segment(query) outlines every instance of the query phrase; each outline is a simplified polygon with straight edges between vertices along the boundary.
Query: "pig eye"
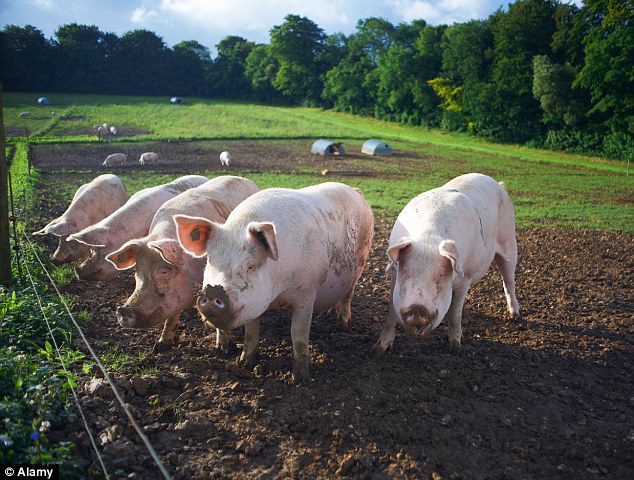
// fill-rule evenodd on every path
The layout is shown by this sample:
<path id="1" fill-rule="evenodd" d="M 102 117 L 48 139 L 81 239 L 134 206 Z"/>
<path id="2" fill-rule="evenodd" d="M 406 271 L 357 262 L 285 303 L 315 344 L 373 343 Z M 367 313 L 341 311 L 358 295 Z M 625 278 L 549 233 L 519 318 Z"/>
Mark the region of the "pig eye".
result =
<path id="1" fill-rule="evenodd" d="M 256 270 L 257 266 L 256 264 L 248 264 L 247 271 L 248 272 L 252 272 Z"/>
<path id="2" fill-rule="evenodd" d="M 170 272 L 170 270 L 166 268 L 161 268 L 157 270 L 157 274 L 158 276 L 163 278 L 169 276 Z"/>

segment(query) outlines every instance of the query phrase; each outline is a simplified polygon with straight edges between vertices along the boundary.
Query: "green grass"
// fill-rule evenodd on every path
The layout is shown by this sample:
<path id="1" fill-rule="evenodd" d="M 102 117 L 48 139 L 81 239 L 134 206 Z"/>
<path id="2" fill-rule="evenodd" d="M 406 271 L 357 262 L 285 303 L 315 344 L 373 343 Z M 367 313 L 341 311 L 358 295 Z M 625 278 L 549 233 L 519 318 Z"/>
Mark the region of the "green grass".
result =
<path id="1" fill-rule="evenodd" d="M 42 132 L 30 137 L 29 141 L 62 143 L 97 142 L 96 136 L 88 135 L 61 136 L 64 132 L 90 129 L 93 125 L 105 122 L 149 132 L 123 138 L 118 142 L 143 142 L 170 139 L 260 139 L 274 143 L 302 139 L 308 146 L 314 138 L 329 138 L 344 141 L 348 152 L 357 152 L 367 138 L 380 138 L 392 143 L 396 151 L 420 158 L 420 162 L 401 166 L 388 158 L 348 159 L 362 169 L 388 175 L 389 179 L 343 177 L 335 179 L 361 188 L 373 207 L 395 214 L 413 197 L 423 191 L 440 185 L 463 172 L 482 172 L 504 182 L 516 207 L 518 226 L 562 226 L 634 232 L 634 176 L 627 176 L 627 165 L 621 162 L 512 145 L 496 144 L 465 135 L 455 135 L 312 108 L 279 107 L 191 98 L 184 106 L 171 105 L 168 98 L 46 94 L 55 104 L 43 108 L 35 105 L 38 95 L 5 93 L 5 124 L 7 129 L 18 129 L 28 125 L 31 132 Z M 275 186 L 302 187 L 325 180 L 316 176 L 317 170 L 299 168 L 292 174 L 237 172 L 254 180 L 262 188 Z M 131 193 L 146 186 L 171 181 L 172 175 L 137 174 L 122 175 Z M 27 120 L 17 118 L 20 111 L 31 111 L 34 118 Z M 79 185 L 68 185 L 66 194 L 69 198 Z"/>

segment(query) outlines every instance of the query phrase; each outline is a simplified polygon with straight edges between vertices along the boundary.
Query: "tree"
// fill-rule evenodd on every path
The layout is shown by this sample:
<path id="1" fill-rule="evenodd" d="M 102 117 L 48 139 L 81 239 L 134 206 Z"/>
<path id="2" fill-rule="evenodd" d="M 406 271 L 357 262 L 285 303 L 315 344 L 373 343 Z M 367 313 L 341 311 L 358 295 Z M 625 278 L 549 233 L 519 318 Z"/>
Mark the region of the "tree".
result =
<path id="1" fill-rule="evenodd" d="M 496 111 L 495 115 L 486 117 L 491 123 L 483 125 L 488 134 L 506 141 L 525 141 L 539 136 L 542 130 L 540 124 L 540 107 L 532 93 L 532 71 L 533 57 L 537 55 L 548 54 L 556 26 L 554 21 L 555 11 L 554 0 L 519 0 L 509 6 L 508 12 L 500 16 L 494 27 L 494 57 L 492 77 L 496 93 L 495 101 L 489 106 Z"/>
<path id="2" fill-rule="evenodd" d="M 56 48 L 58 78 L 65 78 L 64 83 L 59 85 L 59 89 L 63 91 L 83 93 L 96 92 L 104 92 L 104 76 L 107 75 L 105 43 L 104 34 L 95 26 L 80 25 L 73 23 L 59 27 L 55 33 L 57 41 Z M 68 72 L 73 72 L 69 76 Z"/>
<path id="3" fill-rule="evenodd" d="M 614 132 L 628 132 L 631 136 L 634 132 L 634 6 L 631 0 L 587 0 L 582 10 L 582 20 L 588 28 L 588 34 L 584 37 L 585 53 L 585 60 L 582 68 L 574 82 L 575 87 L 585 88 L 590 92 L 593 106 L 589 113 L 605 116 L 607 126 Z"/>
<path id="4" fill-rule="evenodd" d="M 4 90 L 23 91 L 52 90 L 55 76 L 52 69 L 53 63 L 52 47 L 50 42 L 46 40 L 42 32 L 38 29 L 30 25 L 23 27 L 7 25 L 0 34 L 0 78 L 3 82 Z"/>
<path id="5" fill-rule="evenodd" d="M 206 89 L 205 78 L 211 67 L 211 58 L 209 49 L 198 42 L 194 40 L 180 42 L 172 47 L 171 62 L 173 75 L 171 82 L 173 91 L 179 95 L 204 95 L 207 93 Z"/>
<path id="6" fill-rule="evenodd" d="M 314 105 L 319 103 L 322 87 L 320 76 L 324 72 L 323 67 L 318 60 L 323 53 L 326 36 L 322 29 L 309 19 L 295 15 L 287 15 L 283 24 L 275 27 L 271 30 L 270 54 L 279 62 L 279 68 L 273 81 L 273 86 L 291 100 L 297 102 L 304 102 Z"/>
<path id="7" fill-rule="evenodd" d="M 273 86 L 273 82 L 279 69 L 279 62 L 270 53 L 270 45 L 257 45 L 250 52 L 245 61 L 245 77 L 250 81 L 252 90 L 257 100 L 267 101 L 278 100 L 280 95 L 278 91 Z"/>
<path id="8" fill-rule="evenodd" d="M 113 55 L 114 73 L 119 80 L 118 93 L 148 95 L 171 95 L 172 86 L 165 74 L 170 71 L 168 50 L 161 37 L 152 32 L 140 29 L 125 33 L 121 38 L 120 47 Z"/>
<path id="9" fill-rule="evenodd" d="M 214 62 L 210 73 L 207 79 L 209 86 L 209 93 L 213 96 L 221 98 L 246 98 L 250 96 L 251 92 L 251 85 L 249 80 L 245 75 L 246 59 L 256 45 L 239 36 L 227 36 L 216 45 L 218 54 Z"/>

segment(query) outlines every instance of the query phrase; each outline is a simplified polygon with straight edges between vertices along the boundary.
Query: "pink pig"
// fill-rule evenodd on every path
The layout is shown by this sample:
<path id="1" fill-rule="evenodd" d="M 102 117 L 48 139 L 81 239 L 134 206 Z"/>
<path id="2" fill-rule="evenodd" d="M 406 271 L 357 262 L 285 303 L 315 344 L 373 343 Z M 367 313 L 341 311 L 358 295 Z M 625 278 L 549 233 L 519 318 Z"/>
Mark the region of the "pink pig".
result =
<path id="1" fill-rule="evenodd" d="M 67 237 L 101 221 L 122 206 L 129 199 L 129 195 L 122 181 L 117 175 L 105 174 L 97 177 L 90 182 L 79 187 L 66 211 L 59 217 L 32 235 L 42 235 L 51 234 L 58 237 L 59 244 L 51 259 L 56 263 L 68 263 L 80 259 L 90 253 L 90 247 L 75 241 L 66 241 Z"/>
<path id="2" fill-rule="evenodd" d="M 484 276 L 494 259 L 502 275 L 509 315 L 514 318 L 520 316 L 520 307 L 516 298 L 514 276 L 517 260 L 517 247 L 515 235 L 515 216 L 513 206 L 504 188 L 489 176 L 472 173 L 455 178 L 443 186 L 420 194 L 408 203 L 397 218 L 390 237 L 387 253 L 389 258 L 388 269 L 391 274 L 391 300 L 387 322 L 374 348 L 377 355 L 382 355 L 394 343 L 396 323 L 402 324 L 410 338 L 423 339 L 446 318 L 448 322 L 449 345 L 452 351 L 460 349 L 462 337 L 461 320 L 464 300 L 470 287 Z"/>
<path id="3" fill-rule="evenodd" d="M 209 179 L 198 175 L 190 175 L 180 177 L 169 183 L 143 189 L 132 195 L 126 204 L 98 223 L 69 236 L 66 241 L 76 241 L 90 247 L 92 252 L 75 270 L 78 277 L 83 280 L 96 281 L 110 279 L 118 273 L 112 264 L 105 259 L 106 255 L 119 248 L 122 244 L 131 239 L 147 235 L 153 218 L 158 209 L 168 200 L 188 189 L 193 188 L 205 182 Z"/>
<path id="4" fill-rule="evenodd" d="M 205 265 L 205 258 L 196 258 L 184 253 L 177 239 L 176 228 L 172 218 L 176 214 L 185 214 L 201 216 L 209 220 L 223 223 L 235 207 L 242 201 L 260 189 L 249 179 L 235 176 L 220 176 L 206 182 L 198 187 L 190 189 L 167 201 L 156 213 L 147 236 L 129 241 L 105 258 L 120 271 L 135 267 L 136 288 L 124 305 L 117 308 L 117 318 L 120 325 L 135 328 L 149 328 L 164 322 L 163 331 L 154 350 L 164 350 L 174 344 L 181 310 L 192 306 L 202 282 Z M 217 331 L 217 347 L 225 347 L 231 340 L 231 336 L 223 336 Z"/>
<path id="5" fill-rule="evenodd" d="M 332 308 L 334 314 L 345 327 L 351 318 L 350 306 L 355 287 L 368 257 L 373 236 L 373 212 L 360 191 L 339 183 L 324 183 L 296 190 L 277 188 L 267 189 L 252 195 L 232 212 L 224 225 L 203 219 L 180 215 L 174 217 L 178 230 L 179 241 L 185 250 L 197 257 L 207 256 L 202 289 L 197 306 L 205 320 L 224 331 L 245 325 L 245 338 L 241 361 L 250 366 L 254 363 L 259 341 L 259 318 L 268 308 L 285 308 L 292 312 L 291 333 L 294 355 L 293 375 L 296 382 L 309 379 L 309 334 L 313 311 L 318 312 Z"/>

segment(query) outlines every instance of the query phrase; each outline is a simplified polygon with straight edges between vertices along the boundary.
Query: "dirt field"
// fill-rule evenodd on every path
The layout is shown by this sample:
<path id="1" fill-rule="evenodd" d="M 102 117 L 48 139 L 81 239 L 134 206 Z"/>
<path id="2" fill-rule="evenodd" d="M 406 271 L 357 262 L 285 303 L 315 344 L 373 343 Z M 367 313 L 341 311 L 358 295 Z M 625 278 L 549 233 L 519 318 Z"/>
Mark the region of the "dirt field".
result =
<path id="1" fill-rule="evenodd" d="M 312 382 L 297 387 L 291 383 L 292 353 L 288 313 L 268 311 L 262 319 L 259 362 L 252 372 L 237 366 L 238 352 L 214 352 L 215 333 L 204 326 L 193 309 L 184 313 L 178 345 L 171 350 L 157 355 L 151 350 L 160 332 L 121 329 L 114 318 L 114 310 L 133 291 L 134 277 L 128 272 L 106 282 L 72 281 L 63 292 L 76 299 L 76 309 L 88 309 L 94 320 L 84 331 L 98 353 L 125 352 L 136 358 L 145 355 L 138 365 L 161 373 L 140 376 L 126 365 L 115 377 L 125 399 L 174 479 L 358 478 L 363 479 L 560 479 L 634 478 L 634 305 L 634 237 L 617 233 L 560 229 L 518 229 L 517 295 L 523 310 L 522 320 L 506 321 L 501 278 L 494 268 L 470 292 L 465 305 L 464 346 L 459 355 L 449 354 L 444 323 L 423 342 L 412 342 L 400 331 L 392 348 L 383 359 L 374 359 L 370 352 L 387 316 L 388 286 L 384 274 L 386 244 L 394 218 L 378 212 L 373 253 L 355 294 L 350 330 L 344 332 L 330 319 L 315 317 L 311 331 Z M 82 404 L 113 478 L 158 479 L 159 471 L 107 388 L 88 388 L 92 377 L 80 373 Z M 154 148 L 168 161 L 157 168 L 193 174 L 211 157 L 216 161 L 222 142 L 128 146 L 130 157 Z M 242 141 L 242 169 L 289 171 L 315 158 L 281 144 L 274 146 Z M 102 145 L 91 152 L 39 146 L 33 158 L 43 170 L 86 164 L 98 167 L 108 146 Z M 42 217 L 32 219 L 36 230 L 67 207 L 56 195 L 55 185 L 71 175 L 94 176 L 80 173 L 53 173 L 43 174 L 43 190 L 37 201 Z M 99 466 L 81 422 L 76 420 L 54 435 L 75 441 L 77 454 L 99 479 Z M 324 168 L 340 169 L 339 160 L 318 160 Z M 52 254 L 53 239 L 41 239 Z M 242 330 L 234 331 L 241 348 Z M 414 157 L 395 160 L 414 163 Z M 283 162 L 293 155 L 293 165 Z"/>

